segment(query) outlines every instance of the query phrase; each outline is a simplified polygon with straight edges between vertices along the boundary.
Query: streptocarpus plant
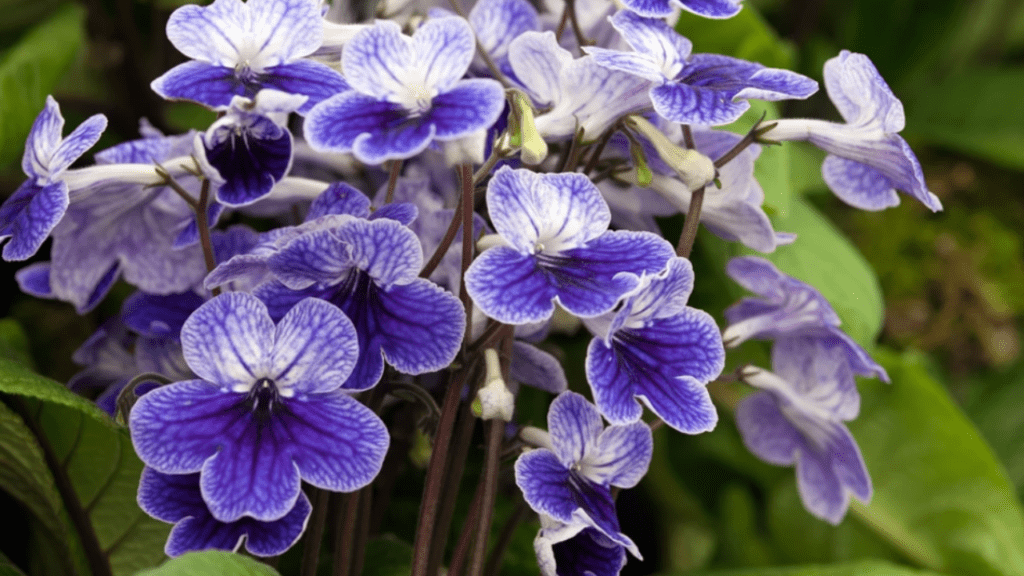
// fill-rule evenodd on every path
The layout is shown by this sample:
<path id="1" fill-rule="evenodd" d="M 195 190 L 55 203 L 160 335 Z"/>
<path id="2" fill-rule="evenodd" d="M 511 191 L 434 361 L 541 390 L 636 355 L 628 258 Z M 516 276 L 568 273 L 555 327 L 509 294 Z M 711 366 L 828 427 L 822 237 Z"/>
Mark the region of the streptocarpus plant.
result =
<path id="1" fill-rule="evenodd" d="M 731 260 L 726 272 L 755 294 L 726 311 L 725 333 L 709 313 L 687 305 L 699 278 L 689 258 L 701 222 L 722 238 L 767 252 L 800 239 L 772 229 L 753 170 L 762 143 L 804 139 L 828 151 L 823 177 L 843 201 L 872 211 L 896 204 L 899 189 L 937 211 L 940 203 L 925 189 L 920 166 L 901 136 L 903 109 L 866 56 L 843 51 L 824 66 L 826 89 L 847 124 L 791 119 L 756 125 L 744 138 L 711 129 L 739 119 L 754 100 L 804 99 L 817 92 L 817 82 L 799 74 L 721 55 L 700 53 L 665 20 L 676 5 L 706 17 L 727 18 L 741 9 L 736 2 L 630 2 L 592 7 L 611 17 L 585 20 L 571 1 L 562 6 L 563 26 L 524 0 L 478 0 L 468 16 L 423 2 L 380 8 L 393 18 L 340 23 L 315 0 L 218 0 L 175 10 L 167 26 L 168 39 L 189 59 L 152 81 L 152 89 L 165 99 L 194 101 L 221 114 L 205 132 L 167 136 L 147 127 L 140 138 L 99 152 L 94 166 L 69 167 L 100 138 L 106 119 L 93 116 L 64 139 L 60 109 L 51 97 L 31 130 L 23 164 L 28 180 L 0 208 L 5 260 L 25 260 L 51 237 L 50 261 L 31 264 L 16 276 L 24 292 L 92 310 L 120 278 L 138 290 L 78 357 L 85 369 L 75 387 L 107 387 L 100 397 L 125 409 L 133 446 L 145 466 L 137 500 L 147 514 L 174 525 L 165 553 L 223 549 L 274 557 L 305 541 L 301 574 L 316 573 L 326 522 L 333 524 L 332 569 L 343 575 L 360 571 L 369 530 L 378 531 L 411 440 L 430 443 L 410 562 L 413 576 L 497 574 L 505 543 L 487 553 L 498 494 L 523 502 L 508 529 L 536 512 L 541 526 L 534 543 L 541 573 L 615 575 L 640 548 L 618 521 L 616 493 L 640 483 L 654 450 L 651 430 L 666 425 L 678 434 L 713 434 L 722 408 L 733 410 L 744 442 L 754 455 L 775 465 L 795 465 L 800 497 L 809 512 L 833 524 L 842 520 L 852 497 L 869 502 L 872 481 L 847 426 L 860 409 L 854 374 L 888 380 L 886 373 L 840 327 L 838 316 L 817 290 L 753 256 Z M 730 348 L 750 339 L 774 340 L 771 370 L 747 366 L 732 376 L 758 389 L 735 404 L 715 397 Z M 549 336 L 583 324 L 593 336 L 585 354 L 585 381 L 568 380 Z M 466 462 L 482 460 L 480 480 L 450 557 L 445 554 Z M 546 432 L 523 420 L 516 403 L 521 383 L 552 394 Z M 665 238 L 653 218 L 686 213 L 680 237 Z M 484 431 L 483 456 L 474 453 L 473 432 L 478 419 Z M 141 373 L 158 373 L 161 385 L 135 386 Z"/>

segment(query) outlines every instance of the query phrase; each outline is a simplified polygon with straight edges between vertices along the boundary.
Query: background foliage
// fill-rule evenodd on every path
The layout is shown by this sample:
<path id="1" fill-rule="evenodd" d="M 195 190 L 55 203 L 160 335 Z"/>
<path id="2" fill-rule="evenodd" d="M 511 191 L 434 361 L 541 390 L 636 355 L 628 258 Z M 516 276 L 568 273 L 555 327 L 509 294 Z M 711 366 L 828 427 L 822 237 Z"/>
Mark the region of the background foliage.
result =
<path id="1" fill-rule="evenodd" d="M 876 490 L 870 506 L 855 504 L 844 523 L 834 528 L 810 517 L 800 505 L 791 471 L 762 464 L 744 450 L 727 410 L 715 433 L 691 437 L 659 432 L 651 472 L 638 489 L 620 495 L 624 531 L 638 542 L 648 560 L 628 564 L 625 574 L 768 576 L 1024 575 L 1024 409 L 1024 363 L 1020 343 L 1024 312 L 1024 189 L 1024 4 L 1013 0 L 761 0 L 749 0 L 738 18 L 712 22 L 684 15 L 678 26 L 699 51 L 719 52 L 801 72 L 820 80 L 822 63 L 843 48 L 869 55 L 907 108 L 906 137 L 921 158 L 930 188 L 946 206 L 938 215 L 911 201 L 882 213 L 861 213 L 835 201 L 820 179 L 821 152 L 797 144 L 765 149 L 757 168 L 776 229 L 798 233 L 801 241 L 770 256 L 782 270 L 818 287 L 837 309 L 846 330 L 888 369 L 893 385 L 862 380 L 863 410 L 851 428 L 864 453 Z M 293 574 L 301 547 L 268 566 L 237 555 L 206 553 L 186 556 L 158 567 L 168 526 L 147 518 L 133 503 L 140 466 L 124 430 L 61 385 L 75 370 L 70 354 L 117 306 L 116 301 L 80 318 L 68 306 L 18 297 L 0 304 L 0 390 L 0 517 L 15 524 L 13 538 L 0 542 L 0 575 L 93 573 L 106 560 L 117 575 Z M 112 124 L 100 147 L 133 138 L 141 116 L 167 132 L 206 127 L 213 116 L 193 106 L 164 104 L 147 88 L 150 81 L 181 58 L 162 38 L 163 24 L 178 0 L 0 0 L 0 195 L 13 191 L 22 179 L 18 165 L 25 136 L 47 93 L 56 95 L 71 126 L 97 111 L 107 114 Z M 382 534 L 370 542 L 366 575 L 405 574 L 422 472 L 410 463 L 402 477 L 383 525 Z M 698 278 L 693 304 L 716 315 L 743 294 L 721 270 L 740 249 L 702 233 L 693 258 Z M 734 129 L 743 131 L 759 115 L 837 117 L 823 93 L 807 101 L 755 109 Z M 531 541 L 538 523 L 527 520 L 512 537 L 504 574 L 535 573 Z M 583 341 L 563 337 L 557 343 L 574 388 L 582 389 Z M 519 401 L 523 420 L 541 425 L 547 397 L 526 390 Z M 729 356 L 730 367 L 749 361 L 767 365 L 767 349 L 753 341 Z M 516 511 L 512 497 L 500 500 L 495 531 Z M 14 294 L 13 266 L 3 264 L 3 289 Z M 468 501 L 459 505 L 454 525 L 458 526 Z"/>

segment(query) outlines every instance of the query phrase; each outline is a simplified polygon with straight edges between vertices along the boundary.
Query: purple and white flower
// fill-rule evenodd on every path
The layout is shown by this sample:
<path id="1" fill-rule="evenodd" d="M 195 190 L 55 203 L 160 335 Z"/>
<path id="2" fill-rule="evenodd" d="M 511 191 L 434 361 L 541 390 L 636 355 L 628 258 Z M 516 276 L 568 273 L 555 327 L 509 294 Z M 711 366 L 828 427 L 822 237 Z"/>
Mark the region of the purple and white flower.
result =
<path id="1" fill-rule="evenodd" d="M 723 339 L 732 348 L 749 339 L 774 340 L 778 343 L 791 337 L 810 337 L 818 339 L 830 348 L 842 349 L 853 373 L 867 377 L 877 377 L 886 382 L 890 381 L 885 370 L 871 359 L 867 352 L 841 330 L 839 318 L 827 300 L 814 287 L 781 272 L 768 260 L 752 256 L 734 258 L 727 264 L 726 271 L 741 286 L 757 294 L 761 298 L 745 298 L 725 311 L 729 325 L 723 334 Z"/>
<path id="2" fill-rule="evenodd" d="M 817 339 L 805 337 L 778 341 L 773 348 L 773 373 L 754 368 L 744 375 L 744 381 L 762 390 L 743 399 L 736 408 L 735 417 L 744 442 L 754 455 L 770 463 L 783 466 L 796 466 L 798 490 L 805 507 L 814 515 L 836 525 L 841 521 L 849 505 L 851 495 L 864 502 L 870 501 L 872 491 L 871 482 L 857 444 L 843 422 L 855 419 L 859 411 L 859 396 L 844 352 Z"/>
<path id="3" fill-rule="evenodd" d="M 304 126 L 305 138 L 314 149 L 326 152 L 351 152 L 363 163 L 379 164 L 387 160 L 412 158 L 422 152 L 433 142 L 451 142 L 489 128 L 498 118 L 505 105 L 503 88 L 496 80 L 483 78 L 463 80 L 474 56 L 476 43 L 470 25 L 459 16 L 427 20 L 410 38 L 402 34 L 400 26 L 392 21 L 379 21 L 373 26 L 360 31 L 345 46 L 341 59 L 345 76 L 352 89 L 325 100 L 310 111 Z"/>
<path id="4" fill-rule="evenodd" d="M 541 514 L 541 528 L 534 541 L 534 548 L 542 576 L 618 576 L 626 562 L 626 552 L 623 546 L 613 541 L 596 529 L 577 525 L 565 524 Z"/>
<path id="5" fill-rule="evenodd" d="M 921 165 L 905 140 L 898 135 L 905 125 L 904 108 L 867 56 L 843 50 L 838 56 L 827 61 L 824 67 L 825 89 L 846 124 L 810 119 L 785 119 L 777 121 L 775 127 L 764 136 L 775 141 L 794 140 L 807 141 L 829 153 L 822 166 L 823 177 L 830 189 L 844 202 L 859 209 L 876 211 L 898 205 L 900 201 L 897 190 L 907 193 L 935 212 L 943 209 L 940 200 L 927 189 Z"/>
<path id="6" fill-rule="evenodd" d="M 368 484 L 379 472 L 390 440 L 381 418 L 340 389 L 355 365 L 359 351 L 354 326 L 336 306 L 313 298 L 300 301 L 275 325 L 263 303 L 249 294 L 231 293 L 215 297 L 190 316 L 182 329 L 181 340 L 186 361 L 199 378 L 158 388 L 142 396 L 131 412 L 129 426 L 137 453 L 147 465 L 164 474 L 200 474 L 201 495 L 212 516 L 220 522 L 234 522 L 246 516 L 265 522 L 281 519 L 294 509 L 300 496 L 300 480 L 330 491 L 352 491 Z"/>
<path id="7" fill-rule="evenodd" d="M 645 79 L 601 66 L 590 55 L 574 60 L 570 52 L 559 46 L 554 32 L 524 32 L 509 45 L 509 61 L 515 78 L 524 88 L 537 109 L 545 110 L 535 118 L 536 128 L 544 139 L 563 139 L 573 137 L 579 128 L 583 129 L 587 140 L 595 140 L 605 130 L 625 115 L 643 110 L 650 107 L 649 90 L 652 84 Z"/>
<path id="8" fill-rule="evenodd" d="M 676 257 L 670 260 L 664 270 L 641 277 L 636 288 L 623 296 L 621 305 L 617 310 L 583 322 L 595 336 L 587 350 L 586 373 L 598 410 L 613 424 L 625 424 L 639 421 L 642 414 L 641 401 L 671 427 L 685 433 L 694 434 L 709 431 L 715 427 L 718 417 L 705 385 L 720 374 L 724 366 L 725 354 L 718 328 L 709 313 L 686 306 L 693 284 L 693 273 L 690 261 Z"/>
<path id="9" fill-rule="evenodd" d="M 240 206 L 253 203 L 269 194 L 274 185 L 286 175 L 292 163 L 292 135 L 286 126 L 288 114 L 297 110 L 308 100 L 307 96 L 286 94 L 275 90 L 262 90 L 253 97 L 233 96 L 225 115 L 212 124 L 204 134 L 198 134 L 195 148 L 197 158 L 206 175 L 216 187 L 216 197 L 220 203 L 230 206 Z"/>
<path id="10" fill-rule="evenodd" d="M 579 529 L 593 528 L 616 544 L 625 548 L 640 559 L 639 552 L 632 540 L 621 533 L 611 493 L 611 486 L 630 488 L 636 485 L 646 473 L 653 451 L 653 441 L 650 429 L 643 421 L 605 428 L 598 410 L 581 395 L 567 390 L 552 402 L 548 412 L 549 446 L 529 451 L 520 456 L 515 465 L 516 482 L 532 510 Z"/>
<path id="11" fill-rule="evenodd" d="M 646 232 L 608 231 L 610 212 L 595 185 L 584 175 L 571 173 L 542 175 L 526 170 L 514 170 L 504 167 L 488 183 L 487 202 L 491 220 L 504 245 L 485 250 L 466 271 L 466 289 L 477 305 L 489 316 L 507 324 L 523 324 L 542 321 L 553 315 L 556 300 L 569 312 L 580 317 L 598 316 L 610 310 L 621 296 L 638 285 L 638 275 L 659 271 L 672 255 L 672 247 L 662 238 Z"/>
<path id="12" fill-rule="evenodd" d="M 367 220 L 347 214 L 329 214 L 292 229 L 282 229 L 274 242 L 257 246 L 250 260 L 243 256 L 228 262 L 230 273 L 213 273 L 219 282 L 232 280 L 232 274 L 246 275 L 252 266 L 272 279 L 256 288 L 254 293 L 266 302 L 273 318 L 281 318 L 299 301 L 308 296 L 330 301 L 342 309 L 355 325 L 359 344 L 359 357 L 351 376 L 343 385 L 346 390 L 365 390 L 375 386 L 383 373 L 385 360 L 403 374 L 419 374 L 439 370 L 452 363 L 461 344 L 465 328 L 465 312 L 457 297 L 418 275 L 423 265 L 423 255 L 419 240 L 401 221 L 385 217 Z M 374 215 L 388 212 L 381 208 Z"/>
<path id="13" fill-rule="evenodd" d="M 311 0 L 216 0 L 209 6 L 186 5 L 175 10 L 167 22 L 167 37 L 173 45 L 192 60 L 175 67 L 152 82 L 151 88 L 165 99 L 187 99 L 218 109 L 229 106 L 234 96 L 254 97 L 261 89 L 268 88 L 310 97 L 298 111 L 305 113 L 315 104 L 348 88 L 341 74 L 324 64 L 303 58 L 317 51 L 323 39 L 323 24 L 319 2 Z"/>
<path id="14" fill-rule="evenodd" d="M 47 96 L 45 107 L 36 119 L 29 133 L 22 162 L 22 169 L 28 178 L 0 207 L 0 244 L 9 239 L 3 249 L 3 259 L 9 261 L 25 260 L 34 255 L 64 215 L 69 205 L 69 186 L 61 178 L 70 165 L 96 143 L 107 126 L 107 118 L 102 115 L 94 115 L 81 124 L 66 139 L 62 135 L 64 121 L 58 104 L 52 96 Z"/>
<path id="15" fill-rule="evenodd" d="M 738 119 L 750 106 L 747 98 L 771 101 L 806 98 L 817 91 L 819 85 L 811 79 L 796 73 L 717 54 L 691 54 L 692 44 L 660 19 L 645 18 L 629 11 L 620 11 L 611 18 L 612 24 L 636 52 L 623 52 L 588 46 L 587 51 L 602 66 L 651 81 L 650 97 L 656 112 L 671 122 L 711 126 L 728 124 Z"/>

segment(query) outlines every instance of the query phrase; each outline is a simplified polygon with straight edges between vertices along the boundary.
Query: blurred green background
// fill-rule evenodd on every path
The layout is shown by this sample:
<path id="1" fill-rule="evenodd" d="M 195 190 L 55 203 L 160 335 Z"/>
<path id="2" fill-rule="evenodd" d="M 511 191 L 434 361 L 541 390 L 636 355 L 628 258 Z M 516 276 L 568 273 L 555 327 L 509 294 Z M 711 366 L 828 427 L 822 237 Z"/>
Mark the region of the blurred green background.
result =
<path id="1" fill-rule="evenodd" d="M 893 386 L 863 380 L 864 405 L 861 418 L 851 426 L 865 454 L 877 490 L 871 506 L 855 504 L 845 523 L 834 529 L 801 510 L 791 470 L 761 464 L 744 450 L 726 409 L 716 432 L 692 438 L 659 431 L 654 464 L 640 489 L 622 494 L 623 527 L 644 549 L 647 562 L 630 561 L 625 574 L 682 573 L 712 569 L 735 569 L 737 574 L 920 574 L 917 569 L 952 574 L 1024 574 L 1024 523 L 1019 502 L 1024 489 L 1024 200 L 1024 2 L 1005 0 L 752 0 L 738 17 L 727 21 L 709 21 L 683 14 L 678 28 L 695 42 L 695 51 L 724 53 L 798 71 L 821 81 L 822 64 L 843 49 L 867 54 L 906 106 L 907 126 L 903 133 L 922 162 L 929 187 L 946 207 L 937 215 L 905 196 L 901 206 L 879 213 L 860 212 L 837 201 L 820 181 L 821 152 L 799 145 L 765 149 L 757 170 L 777 230 L 798 232 L 805 243 L 772 256 L 784 270 L 818 286 L 834 303 L 848 331 L 888 368 Z M 70 127 L 98 111 L 110 117 L 110 128 L 97 149 L 136 137 L 140 117 L 169 132 L 206 127 L 214 116 L 194 105 L 162 103 L 147 87 L 152 79 L 183 58 L 163 38 L 163 25 L 177 0 L 0 0 L 0 197 L 13 192 L 23 179 L 19 165 L 26 133 L 48 93 L 57 97 Z M 26 329 L 39 372 L 63 382 L 75 371 L 70 354 L 118 305 L 114 301 L 81 318 L 69 306 L 18 296 L 12 273 L 20 267 L 4 263 L 0 317 L 12 317 Z M 693 304 L 717 314 L 744 294 L 721 273 L 724 260 L 741 251 L 703 233 L 693 258 L 698 275 Z M 806 101 L 759 107 L 741 122 L 749 125 L 757 114 L 838 118 L 824 91 Z M 506 574 L 531 574 L 533 522 L 517 531 Z M 583 350 L 579 340 L 556 341 L 578 388 Z M 767 347 L 753 342 L 730 356 L 730 366 L 751 360 L 767 367 Z M 525 391 L 521 412 L 540 420 L 548 398 Z M 7 552 L 20 545 L 15 540 L 0 547 Z M 773 571 L 764 566 L 806 566 Z"/>

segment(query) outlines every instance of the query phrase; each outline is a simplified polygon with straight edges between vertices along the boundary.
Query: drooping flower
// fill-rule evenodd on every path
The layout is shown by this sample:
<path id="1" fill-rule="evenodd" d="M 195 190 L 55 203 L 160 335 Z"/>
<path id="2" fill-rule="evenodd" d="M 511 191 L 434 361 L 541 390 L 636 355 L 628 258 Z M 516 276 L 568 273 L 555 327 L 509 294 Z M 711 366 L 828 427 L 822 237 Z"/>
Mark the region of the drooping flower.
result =
<path id="1" fill-rule="evenodd" d="M 269 194 L 274 185 L 286 175 L 292 163 L 292 136 L 286 125 L 288 114 L 300 108 L 308 98 L 301 95 L 290 95 L 274 90 L 262 90 L 253 97 L 234 96 L 225 114 L 211 125 L 205 133 L 197 135 L 196 153 L 204 172 L 216 187 L 216 199 L 227 206 L 240 206 L 253 203 Z"/>
<path id="2" fill-rule="evenodd" d="M 824 67 L 824 75 L 826 91 L 846 123 L 842 124 L 813 119 L 785 119 L 777 121 L 775 127 L 764 136 L 772 140 L 805 140 L 829 153 L 822 166 L 822 175 L 829 188 L 844 202 L 859 209 L 875 211 L 898 205 L 900 201 L 897 190 L 909 194 L 934 212 L 943 209 L 940 200 L 927 189 L 921 165 L 905 140 L 898 134 L 906 125 L 903 107 L 867 56 L 843 50 L 838 56 L 827 61 Z"/>
<path id="3" fill-rule="evenodd" d="M 340 389 L 357 361 L 358 349 L 354 326 L 336 306 L 313 298 L 301 301 L 275 325 L 262 301 L 246 293 L 228 293 L 210 300 L 189 317 L 182 329 L 181 340 L 186 361 L 199 378 L 158 388 L 142 396 L 131 412 L 129 426 L 137 453 L 147 465 L 164 474 L 189 474 L 199 472 L 202 498 L 215 520 L 232 523 L 246 516 L 265 522 L 281 519 L 294 509 L 300 494 L 300 480 L 332 491 L 353 491 L 369 483 L 378 473 L 389 443 L 388 431 L 378 416 Z"/>
<path id="4" fill-rule="evenodd" d="M 672 255 L 672 247 L 662 238 L 646 232 L 608 231 L 610 213 L 596 186 L 583 174 L 537 174 L 528 170 L 513 170 L 506 167 L 499 170 L 490 181 L 487 191 L 488 210 L 495 228 L 505 244 L 484 251 L 466 271 L 466 289 L 475 302 L 489 316 L 507 324 L 523 324 L 545 320 L 554 312 L 556 299 L 570 313 L 582 317 L 593 317 L 609 311 L 622 295 L 636 287 L 640 273 L 659 271 Z"/>
<path id="5" fill-rule="evenodd" d="M 324 64 L 303 58 L 316 51 L 323 39 L 323 24 L 319 2 L 311 0 L 216 0 L 209 6 L 186 5 L 175 10 L 167 22 L 167 37 L 173 45 L 192 60 L 175 67 L 152 82 L 151 88 L 165 99 L 187 99 L 215 108 L 228 107 L 234 96 L 254 97 L 261 89 L 268 88 L 310 97 L 298 111 L 305 113 L 315 104 L 348 88 L 341 74 Z"/>
<path id="6" fill-rule="evenodd" d="M 768 68 L 760 64 L 717 54 L 691 54 L 692 43 L 667 25 L 663 19 L 641 17 L 629 11 L 619 11 L 610 21 L 636 52 L 623 52 L 588 46 L 587 51 L 599 65 L 652 81 L 650 96 L 656 112 L 668 121 L 708 126 L 723 125 L 737 120 L 750 106 L 747 98 L 771 101 L 806 98 L 818 90 L 817 82 L 802 75 L 782 69 Z"/>
<path id="7" fill-rule="evenodd" d="M 459 16 L 430 19 L 417 29 L 411 38 L 403 35 L 398 24 L 390 21 L 379 21 L 373 26 L 360 31 L 346 44 L 342 56 L 343 70 L 352 89 L 325 100 L 310 111 L 304 126 L 305 138 L 315 150 L 327 152 L 351 152 L 363 163 L 379 164 L 387 160 L 411 158 L 422 152 L 433 142 L 451 142 L 486 129 L 496 121 L 505 104 L 504 91 L 497 81 L 485 78 L 463 79 L 475 54 L 475 40 L 469 24 Z"/>
<path id="8" fill-rule="evenodd" d="M 108 124 L 104 115 L 94 115 L 81 124 L 66 139 L 62 135 L 64 121 L 58 104 L 51 96 L 47 96 L 45 107 L 36 119 L 29 133 L 22 162 L 22 170 L 28 178 L 0 207 L 0 244 L 9 239 L 3 248 L 2 257 L 6 261 L 25 260 L 34 255 L 64 215 L 69 205 L 69 185 L 61 180 L 62 174 L 83 154 L 97 142 Z"/>
<path id="9" fill-rule="evenodd" d="M 710 314 L 686 305 L 693 286 L 693 271 L 688 259 L 675 257 L 670 260 L 664 270 L 641 277 L 637 286 L 623 297 L 621 306 L 616 310 L 584 322 L 595 336 L 587 350 L 586 373 L 597 406 L 603 416 L 616 425 L 637 422 L 642 414 L 641 401 L 669 426 L 684 433 L 696 434 L 714 429 L 718 418 L 705 385 L 719 375 L 724 366 L 725 352 L 718 329 Z"/>
<path id="10" fill-rule="evenodd" d="M 780 341 L 794 337 L 811 337 L 822 341 L 823 345 L 843 351 L 853 373 L 868 377 L 877 377 L 886 382 L 890 381 L 885 370 L 871 359 L 869 355 L 840 328 L 840 319 L 826 299 L 814 287 L 781 272 L 768 260 L 752 256 L 734 258 L 727 264 L 726 271 L 741 286 L 756 294 L 761 298 L 745 298 L 724 312 L 729 324 L 722 336 L 731 348 L 749 339 L 775 340 L 777 346 Z"/>
<path id="11" fill-rule="evenodd" d="M 617 576 L 626 563 L 626 552 L 624 547 L 610 539 L 596 529 L 561 523 L 545 515 L 541 515 L 541 528 L 534 541 L 534 548 L 542 576 Z"/>
<path id="12" fill-rule="evenodd" d="M 301 492 L 293 508 L 282 518 L 271 521 L 261 521 L 246 516 L 232 522 L 220 521 L 212 515 L 201 494 L 199 473 L 187 474 L 163 474 L 145 466 L 139 481 L 138 502 L 143 511 L 156 519 L 174 524 L 165 546 L 165 553 L 172 558 L 188 552 L 214 549 L 236 551 L 244 544 L 247 551 L 253 555 L 266 557 L 279 555 L 295 544 L 303 532 L 312 510 L 309 499 Z"/>
<path id="13" fill-rule="evenodd" d="M 796 466 L 798 490 L 806 509 L 816 516 L 836 525 L 841 521 L 849 505 L 851 495 L 866 503 L 872 495 L 871 482 L 857 444 L 843 422 L 855 419 L 859 411 L 859 396 L 843 350 L 828 347 L 820 340 L 804 337 L 775 342 L 772 355 L 774 373 L 754 368 L 744 375 L 744 381 L 762 390 L 741 400 L 735 411 L 736 421 L 745 444 L 756 456 L 770 463 L 783 466 Z"/>
<path id="14" fill-rule="evenodd" d="M 552 403 L 548 412 L 550 446 L 529 451 L 520 456 L 515 465 L 516 482 L 530 507 L 537 512 L 579 529 L 592 528 L 618 545 L 624 547 L 639 559 L 639 552 L 632 540 L 621 533 L 611 493 L 611 487 L 632 488 L 646 473 L 653 450 L 653 441 L 650 429 L 643 421 L 605 428 L 598 410 L 581 395 L 568 391 L 559 395 Z"/>

